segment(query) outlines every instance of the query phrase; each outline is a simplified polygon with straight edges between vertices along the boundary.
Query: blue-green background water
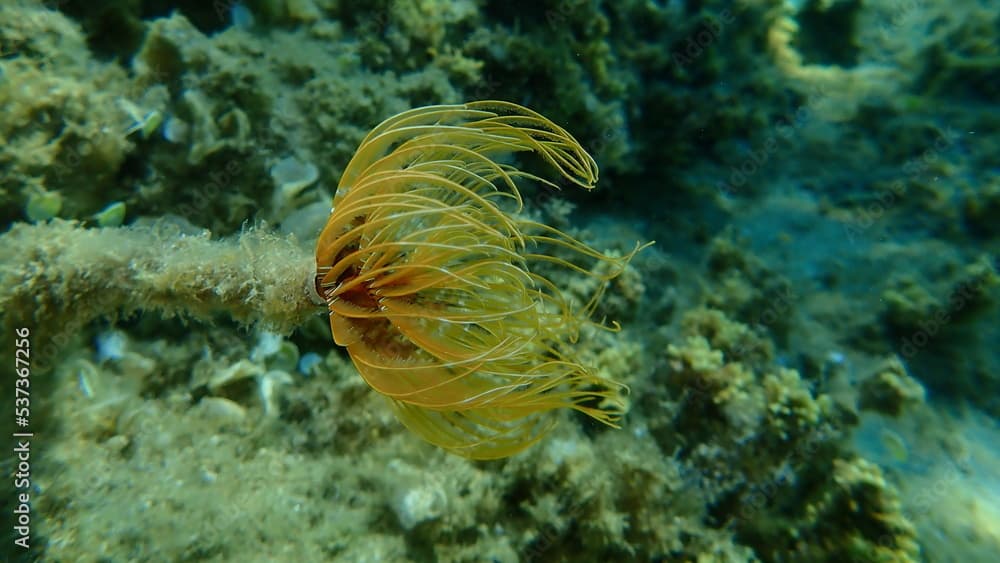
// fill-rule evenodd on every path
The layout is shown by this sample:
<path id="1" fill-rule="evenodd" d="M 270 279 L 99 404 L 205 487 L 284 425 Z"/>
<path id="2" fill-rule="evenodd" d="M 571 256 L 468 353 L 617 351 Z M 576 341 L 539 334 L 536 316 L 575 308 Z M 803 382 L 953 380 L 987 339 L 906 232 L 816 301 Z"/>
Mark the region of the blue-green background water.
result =
<path id="1" fill-rule="evenodd" d="M 610 561 L 992 561 L 1000 550 L 1000 489 L 997 484 L 1000 402 L 1000 256 L 1000 5 L 991 0 L 747 1 L 268 0 L 221 2 L 3 0 L 0 6 L 0 191 L 5 246 L 38 244 L 30 264 L 4 253 L 3 279 L 64 303 L 88 264 L 42 275 L 59 220 L 79 220 L 82 229 L 126 229 L 168 223 L 175 233 L 225 239 L 254 227 L 295 236 L 306 250 L 325 219 L 339 176 L 365 134 L 385 118 L 413 107 L 495 98 L 531 107 L 571 132 L 601 166 L 598 189 L 523 187 L 527 212 L 604 251 L 627 252 L 638 241 L 656 240 L 610 288 L 599 314 L 623 324 L 620 335 L 586 335 L 579 359 L 632 388 L 622 430 L 608 430 L 567 414 L 554 434 L 523 454 L 498 462 L 469 462 L 424 444 L 401 428 L 384 402 L 364 385 L 320 318 L 283 335 L 236 323 L 223 311 L 209 321 L 141 311 L 89 316 L 60 341 L 58 358 L 37 385 L 32 546 L 27 552 L 5 539 L 6 560 L 73 561 Z M 44 318 L 4 300 L 5 329 Z M 40 226 L 27 239 L 16 230 L 29 222 Z M 299 174 L 307 187 L 283 191 Z"/>

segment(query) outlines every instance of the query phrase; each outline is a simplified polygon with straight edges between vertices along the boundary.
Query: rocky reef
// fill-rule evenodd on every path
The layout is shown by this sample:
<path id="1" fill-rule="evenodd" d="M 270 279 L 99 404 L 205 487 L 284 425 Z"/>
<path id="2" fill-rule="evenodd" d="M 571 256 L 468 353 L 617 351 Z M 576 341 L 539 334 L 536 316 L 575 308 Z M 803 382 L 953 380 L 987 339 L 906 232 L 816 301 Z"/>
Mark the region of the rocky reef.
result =
<path id="1" fill-rule="evenodd" d="M 13 0 L 0 6 L 0 222 L 0 311 L 6 357 L 13 357 L 20 329 L 32 334 L 30 548 L 8 541 L 0 551 L 11 561 L 852 561 L 985 561 L 1000 549 L 996 444 L 1000 389 L 999 278 L 1000 16 L 988 0 L 870 2 L 749 0 L 739 2 L 338 0 L 138 1 Z M 571 132 L 601 165 L 598 190 L 526 188 L 524 213 L 615 257 L 655 239 L 611 285 L 595 317 L 621 323 L 621 333 L 587 332 L 579 361 L 631 389 L 621 429 L 611 429 L 568 411 L 552 434 L 522 454 L 495 461 L 468 461 L 422 442 L 398 423 L 388 403 L 361 379 L 307 292 L 315 241 L 346 163 L 374 124 L 409 107 L 499 98 L 530 106 Z M 597 282 L 561 275 L 551 280 L 584 303 Z M 13 509 L 3 511 L 8 530 L 19 522 Z M 5 372 L 3 389 L 14 389 L 18 376 Z"/>

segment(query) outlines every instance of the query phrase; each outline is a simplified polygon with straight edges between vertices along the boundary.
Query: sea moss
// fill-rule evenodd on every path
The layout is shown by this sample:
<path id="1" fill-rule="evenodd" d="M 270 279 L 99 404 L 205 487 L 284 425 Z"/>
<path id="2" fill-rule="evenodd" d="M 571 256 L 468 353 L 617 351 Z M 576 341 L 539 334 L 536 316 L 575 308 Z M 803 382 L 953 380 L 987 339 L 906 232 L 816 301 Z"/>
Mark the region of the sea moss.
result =
<path id="1" fill-rule="evenodd" d="M 24 218 L 24 210 L 31 196 L 47 193 L 61 194 L 64 204 L 61 215 L 80 217 L 97 212 L 109 202 L 126 194 L 116 175 L 134 145 L 125 133 L 130 121 L 120 104 L 118 92 L 128 86 L 126 75 L 121 67 L 96 61 L 89 54 L 79 27 L 60 13 L 22 4 L 6 4 L 0 8 L 0 17 L 5 23 L 0 29 L 0 103 L 4 108 L 4 119 L 0 120 L 0 164 L 6 172 L 0 182 L 1 220 L 4 225 Z"/>
<path id="2" fill-rule="evenodd" d="M 909 561 L 918 556 L 911 520 L 918 521 L 927 558 L 946 558 L 959 540 L 994 529 L 966 514 L 985 514 L 987 478 L 975 490 L 947 456 L 917 457 L 923 440 L 960 453 L 959 428 L 911 417 L 914 411 L 968 406 L 997 410 L 995 166 L 1000 119 L 983 108 L 996 84 L 997 14 L 985 0 L 909 4 L 844 2 L 463 1 L 247 0 L 237 25 L 229 2 L 176 2 L 173 15 L 159 1 L 59 2 L 60 12 L 31 1 L 0 7 L 0 102 L 12 109 L 0 125 L 3 216 L 3 325 L 34 323 L 45 362 L 32 405 L 47 440 L 35 459 L 38 557 L 301 559 L 585 560 L 592 559 Z M 556 434 L 518 458 L 481 464 L 453 458 L 413 439 L 332 346 L 322 317 L 313 318 L 299 291 L 310 261 L 299 243 L 258 225 L 295 222 L 310 236 L 297 211 L 323 215 L 344 164 L 372 126 L 391 114 L 417 105 L 497 97 L 528 104 L 572 131 L 599 159 L 602 189 L 571 199 L 577 210 L 532 192 L 526 206 L 602 249 L 628 250 L 636 238 L 659 240 L 614 289 L 624 291 L 599 312 L 626 325 L 617 348 L 600 336 L 582 358 L 632 388 L 622 430 L 602 429 L 566 413 Z M 892 423 L 919 420 L 935 437 L 908 437 L 912 459 L 878 468 L 858 455 L 849 436 L 859 408 L 899 415 Z M 61 196 L 60 217 L 85 221 L 113 200 L 126 203 L 126 223 L 172 225 L 169 237 L 145 226 L 98 230 L 70 223 L 20 224 L 27 200 L 37 194 Z M 253 356 L 262 317 L 294 331 L 282 343 L 321 358 L 306 374 Z M 319 179 L 281 212 L 271 206 L 276 188 L 270 168 L 288 157 L 317 166 Z M 98 340 L 116 329 L 128 335 L 120 358 L 103 356 Z M 595 287 L 566 287 L 582 297 Z M 986 419 L 962 428 L 978 433 Z"/>

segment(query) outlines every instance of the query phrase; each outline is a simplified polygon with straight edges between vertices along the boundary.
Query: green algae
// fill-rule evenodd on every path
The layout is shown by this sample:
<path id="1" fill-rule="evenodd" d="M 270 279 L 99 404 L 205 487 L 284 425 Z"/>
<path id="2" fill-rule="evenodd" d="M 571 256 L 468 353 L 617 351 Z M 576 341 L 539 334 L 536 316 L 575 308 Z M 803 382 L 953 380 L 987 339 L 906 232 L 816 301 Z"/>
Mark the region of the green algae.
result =
<path id="1" fill-rule="evenodd" d="M 783 2 L 707 3 L 692 12 L 677 3 L 549 0 L 507 8 L 491 2 L 247 1 L 255 25 L 236 28 L 213 3 L 180 2 L 176 14 L 143 15 L 143 2 L 68 3 L 64 13 L 17 1 L 0 7 L 0 106 L 3 221 L 0 300 L 4 326 L 33 325 L 45 356 L 38 416 L 46 437 L 37 464 L 36 551 L 53 560 L 572 560 L 800 560 L 907 561 L 950 554 L 955 546 L 932 538 L 943 520 L 920 495 L 921 477 L 858 457 L 849 435 L 863 408 L 908 419 L 924 403 L 921 385 L 996 412 L 996 382 L 989 328 L 996 313 L 996 181 L 974 174 L 996 146 L 997 120 L 963 113 L 957 108 L 997 72 L 995 32 L 977 2 L 922 3 L 904 18 L 886 5 L 810 2 L 799 14 Z M 583 239 L 623 251 L 637 238 L 668 240 L 637 260 L 601 313 L 636 320 L 614 348 L 599 335 L 587 361 L 632 387 L 630 412 L 621 431 L 604 431 L 567 415 L 557 434 L 519 458 L 474 464 L 423 445 L 404 432 L 332 344 L 302 285 L 311 268 L 305 214 L 324 215 L 334 182 L 368 128 L 390 114 L 418 105 L 493 97 L 529 103 L 585 140 L 616 190 L 601 190 L 573 214 L 555 199 L 533 200 L 531 210 Z M 809 260 L 791 251 L 805 231 L 792 222 L 762 250 L 735 230 L 719 232 L 712 221 L 751 216 L 769 190 L 787 190 L 781 174 L 812 178 L 789 208 L 813 225 L 833 224 L 850 245 L 827 248 L 811 237 L 809 250 L 842 264 L 812 276 L 788 265 Z M 316 165 L 318 181 L 286 205 L 274 206 L 273 167 L 291 157 Z M 989 522 L 963 519 L 946 532 L 973 538 L 968 553 L 989 553 L 995 543 Z M 593 220 L 594 203 L 614 205 L 639 199 L 649 221 Z M 32 196 L 61 193 L 65 205 L 33 226 L 21 223 Z M 123 356 L 98 360 L 93 339 L 111 326 L 129 334 Z M 877 156 L 887 168 L 864 190 L 839 189 L 844 177 Z M 127 206 L 126 228 L 85 227 L 111 200 Z M 276 355 L 255 355 L 254 333 L 259 322 L 286 335 Z M 955 507 L 976 507 L 969 482 L 946 471 L 948 491 Z M 938 239 L 884 238 L 917 216 Z M 942 311 L 950 316 L 923 346 L 905 348 Z M 295 372 L 293 358 L 310 352 L 322 358 L 308 379 Z M 859 293 L 848 285 L 867 270 L 858 257 L 881 264 Z M 918 436 L 898 430 L 912 450 L 906 463 L 921 458 Z M 851 41 L 818 42 L 818 28 Z M 948 128 L 933 121 L 939 107 L 948 107 Z M 917 33 L 936 20 L 939 34 Z M 942 356 L 958 371 L 936 367 Z"/>

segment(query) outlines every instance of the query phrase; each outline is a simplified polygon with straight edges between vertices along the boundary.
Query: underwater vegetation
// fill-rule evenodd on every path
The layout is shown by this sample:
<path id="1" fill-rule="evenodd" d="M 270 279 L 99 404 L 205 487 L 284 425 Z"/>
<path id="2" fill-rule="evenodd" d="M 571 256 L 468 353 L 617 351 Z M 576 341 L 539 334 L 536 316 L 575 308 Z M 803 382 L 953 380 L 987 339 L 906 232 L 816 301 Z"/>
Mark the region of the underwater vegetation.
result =
<path id="1" fill-rule="evenodd" d="M 606 284 L 620 275 L 638 248 L 624 257 L 610 257 L 541 222 L 515 218 L 524 206 L 515 179 L 533 179 L 557 188 L 553 182 L 498 161 L 505 154 L 534 151 L 561 177 L 589 190 L 597 183 L 597 164 L 568 132 L 532 110 L 506 102 L 486 101 L 450 106 L 432 106 L 404 112 L 381 123 L 364 140 L 340 180 L 331 215 L 317 243 L 317 287 L 330 309 L 330 324 L 336 343 L 345 347 L 366 382 L 389 399 L 405 425 L 430 442 L 467 457 L 483 459 L 510 456 L 539 440 L 552 427 L 546 411 L 562 407 L 573 408 L 611 426 L 623 413 L 622 385 L 602 378 L 574 358 L 573 346 L 597 305 Z M 602 282 L 587 304 L 577 307 L 557 284 L 535 270 L 539 262 L 596 277 Z M 603 272 L 580 260 L 610 265 Z M 545 247 L 573 255 L 565 259 Z"/>
<path id="2" fill-rule="evenodd" d="M 1000 333 L 1000 106 L 1000 15 L 993 0 L 856 1 L 436 0 L 6 1 L 0 6 L 0 336 L 31 332 L 31 549 L 0 555 L 0 561 L 740 561 L 838 562 L 993 561 L 999 549 Z M 636 240 L 659 243 L 638 253 Z"/>

